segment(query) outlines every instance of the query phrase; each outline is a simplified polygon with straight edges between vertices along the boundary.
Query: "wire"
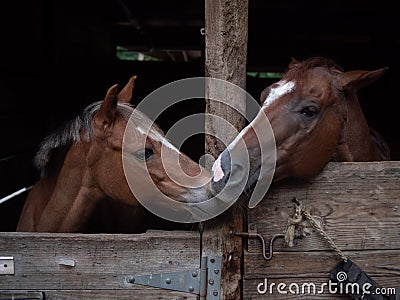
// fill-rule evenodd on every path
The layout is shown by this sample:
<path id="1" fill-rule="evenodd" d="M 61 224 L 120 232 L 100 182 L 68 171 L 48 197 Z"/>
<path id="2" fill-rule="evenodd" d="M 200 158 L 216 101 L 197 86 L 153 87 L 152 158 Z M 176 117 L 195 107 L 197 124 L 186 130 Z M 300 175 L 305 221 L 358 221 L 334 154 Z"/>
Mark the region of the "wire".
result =
<path id="1" fill-rule="evenodd" d="M 0 204 L 1 204 L 21 194 L 32 189 L 33 186 L 28 186 L 30 187 L 25 187 L 11 194 L 0 199 Z"/>

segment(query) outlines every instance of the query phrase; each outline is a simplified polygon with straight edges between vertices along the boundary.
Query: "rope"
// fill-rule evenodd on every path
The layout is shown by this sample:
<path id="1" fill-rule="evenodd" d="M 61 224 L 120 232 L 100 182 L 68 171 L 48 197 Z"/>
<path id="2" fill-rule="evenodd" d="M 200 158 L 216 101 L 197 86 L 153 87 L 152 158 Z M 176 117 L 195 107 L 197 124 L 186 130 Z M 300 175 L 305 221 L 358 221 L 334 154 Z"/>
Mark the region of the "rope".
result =
<path id="1" fill-rule="evenodd" d="M 286 244 L 290 247 L 294 247 L 295 230 L 298 225 L 304 221 L 304 218 L 310 222 L 313 227 L 326 241 L 329 245 L 335 252 L 339 258 L 345 262 L 347 262 L 348 259 L 324 230 L 320 226 L 306 209 L 304 205 L 299 202 L 295 197 L 293 200 L 295 204 L 295 212 L 293 217 L 289 218 L 286 232 L 285 237 Z"/>
<path id="2" fill-rule="evenodd" d="M 294 216 L 288 219 L 287 228 L 285 235 L 285 240 L 286 244 L 290 247 L 294 247 L 294 243 L 296 228 L 302 221 L 303 223 L 303 217 L 302 213 L 303 207 L 299 202 L 299 206 L 295 204 L 295 211 Z"/>

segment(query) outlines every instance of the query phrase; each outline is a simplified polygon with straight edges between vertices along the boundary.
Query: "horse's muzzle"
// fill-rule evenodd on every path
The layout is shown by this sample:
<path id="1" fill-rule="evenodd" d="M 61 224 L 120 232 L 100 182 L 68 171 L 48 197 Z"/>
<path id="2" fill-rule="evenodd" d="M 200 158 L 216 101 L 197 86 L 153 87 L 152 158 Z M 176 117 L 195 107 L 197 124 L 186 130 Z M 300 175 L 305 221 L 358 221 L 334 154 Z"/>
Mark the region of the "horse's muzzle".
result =
<path id="1" fill-rule="evenodd" d="M 224 188 L 229 179 L 231 172 L 231 158 L 230 154 L 228 150 L 224 150 L 219 156 L 217 159 L 214 163 L 212 169 L 212 176 L 211 185 L 212 191 L 215 195 L 221 192 Z"/>

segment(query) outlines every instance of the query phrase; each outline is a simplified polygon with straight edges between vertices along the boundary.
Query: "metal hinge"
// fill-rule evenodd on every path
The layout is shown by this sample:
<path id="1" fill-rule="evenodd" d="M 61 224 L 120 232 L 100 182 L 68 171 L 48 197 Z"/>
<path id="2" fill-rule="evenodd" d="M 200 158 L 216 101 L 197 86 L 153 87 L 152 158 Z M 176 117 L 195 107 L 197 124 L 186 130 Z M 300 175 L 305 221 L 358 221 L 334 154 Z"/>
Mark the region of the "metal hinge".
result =
<path id="1" fill-rule="evenodd" d="M 0 275 L 14 275 L 14 257 L 10 256 L 0 256 Z"/>
<path id="2" fill-rule="evenodd" d="M 199 295 L 201 300 L 219 300 L 221 291 L 220 289 L 222 260 L 220 256 L 203 256 L 201 259 L 200 269 L 195 269 L 177 272 L 154 274 L 135 276 L 127 276 L 126 281 L 131 284 L 136 284 L 189 293 Z"/>

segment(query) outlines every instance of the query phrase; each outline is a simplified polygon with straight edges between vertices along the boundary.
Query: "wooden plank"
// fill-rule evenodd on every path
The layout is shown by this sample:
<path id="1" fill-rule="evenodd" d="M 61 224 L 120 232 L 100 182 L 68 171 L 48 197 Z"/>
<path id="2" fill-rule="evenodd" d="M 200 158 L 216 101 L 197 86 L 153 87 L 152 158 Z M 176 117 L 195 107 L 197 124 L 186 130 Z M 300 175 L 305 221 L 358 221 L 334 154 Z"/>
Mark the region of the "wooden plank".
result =
<path id="1" fill-rule="evenodd" d="M 274 185 L 260 205 L 248 212 L 249 225 L 263 235 L 267 240 L 275 234 L 285 232 L 288 217 L 294 213 L 292 200 L 295 196 L 302 202 L 343 252 L 381 285 L 387 287 L 400 287 L 400 162 L 343 163 L 331 163 L 315 178 L 309 182 L 290 180 Z M 334 254 L 318 233 L 312 230 L 311 235 L 297 241 L 297 245 L 292 248 L 287 247 L 282 240 L 276 240 L 274 258 L 267 262 L 261 257 L 259 241 L 251 241 L 244 257 L 244 294 L 246 299 L 259 299 L 267 297 L 257 292 L 257 284 L 265 278 L 288 284 L 294 282 L 328 282 L 330 271 L 337 262 Z M 277 294 L 267 296 L 272 299 L 309 299 L 311 295 L 283 295 Z M 312 299 L 343 299 L 343 297 L 326 293 L 322 295 L 312 295 Z"/>
<path id="2" fill-rule="evenodd" d="M 205 0 L 205 40 L 206 44 L 205 55 L 205 73 L 206 77 L 220 79 L 236 85 L 244 89 L 246 85 L 247 38 L 248 11 L 248 0 Z M 226 147 L 221 140 L 222 138 L 229 142 L 235 138 L 237 133 L 233 131 L 227 126 L 221 126 L 220 122 L 215 122 L 211 116 L 219 116 L 232 125 L 232 127 L 240 131 L 243 127 L 245 123 L 243 116 L 231 107 L 235 108 L 240 112 L 246 112 L 246 101 L 245 94 L 239 93 L 237 89 L 231 88 L 227 86 L 222 87 L 213 83 L 206 82 L 206 111 L 211 117 L 206 116 L 205 128 L 206 134 L 206 152 L 216 158 L 222 150 Z M 210 100 L 212 99 L 220 99 L 229 102 L 230 107 L 220 102 Z"/>
<path id="3" fill-rule="evenodd" d="M 132 292 L 131 299 L 142 299 L 151 294 L 167 298 L 173 296 L 189 299 L 196 299 L 195 295 L 184 293 L 171 292 L 166 290 L 148 289 L 139 285 L 126 283 L 127 276 L 180 271 L 199 268 L 200 240 L 197 232 L 166 231 L 155 231 L 137 235 L 114 234 L 110 235 L 101 234 L 97 235 L 71 234 L 21 233 L 0 233 L 0 256 L 15 256 L 15 275 L 0 276 L 0 290 L 97 290 L 101 296 L 103 290 L 124 290 Z"/>
<path id="4" fill-rule="evenodd" d="M 247 38 L 248 8 L 248 0 L 205 0 L 205 39 L 206 43 L 205 58 L 205 73 L 207 77 L 221 79 L 237 85 L 244 89 L 246 80 Z M 203 224 L 202 243 L 202 253 L 206 256 L 213 255 L 222 256 L 222 274 L 220 299 L 241 299 L 241 272 L 242 242 L 240 238 L 230 236 L 229 232 L 232 227 L 235 231 L 243 231 L 243 211 L 239 205 L 235 205 L 223 214 Z M 246 112 L 246 98 L 244 93 L 240 93 L 228 86 L 223 87 L 207 82 L 206 87 L 206 111 L 210 116 L 220 116 L 240 132 L 246 122 L 240 112 Z M 214 123 L 213 119 L 206 116 L 205 121 L 206 143 L 205 147 L 206 153 L 210 154 L 215 158 L 225 149 L 225 145 L 217 138 L 223 138 L 228 143 L 234 139 L 237 133 L 228 126 L 223 126 L 219 123 Z M 212 99 L 218 99 L 229 101 L 230 107 Z M 206 167 L 210 167 L 210 161 L 208 161 Z"/>
<path id="5" fill-rule="evenodd" d="M 267 239 L 277 233 L 284 233 L 288 219 L 293 213 L 292 197 L 297 197 L 320 222 L 326 232 L 342 250 L 385 249 L 400 249 L 400 162 L 394 161 L 392 162 L 351 163 L 331 163 L 311 182 L 290 181 L 273 186 L 266 197 L 258 207 L 249 211 L 249 224 L 254 224 L 258 232 L 263 234 Z M 317 249 L 328 249 L 326 244 L 314 231 L 310 236 L 302 240 L 298 240 L 298 245 L 292 249 L 284 246 L 282 241 L 276 241 L 277 251 L 313 251 Z M 259 241 L 249 244 L 249 251 L 259 251 Z"/>
<path id="6" fill-rule="evenodd" d="M 265 261 L 259 254 L 253 253 L 246 253 L 245 258 L 245 278 L 250 279 L 261 278 L 265 277 L 281 279 L 294 277 L 294 275 L 298 278 L 327 278 L 330 271 L 338 262 L 335 258 L 332 252 L 325 251 L 303 252 L 277 252 L 271 261 Z M 343 252 L 351 259 L 362 269 L 374 278 L 382 278 L 390 277 L 397 278 L 397 284 L 400 288 L 400 250 L 369 250 L 367 251 L 349 251 Z"/>
<path id="7" fill-rule="evenodd" d="M 146 299 L 169 300 L 173 299 L 176 300 L 194 300 L 198 297 L 195 295 L 184 293 L 179 292 L 169 291 L 167 293 L 163 290 L 155 288 L 143 288 L 141 289 L 119 290 L 43 290 L 46 300 L 74 300 L 78 299 L 91 300 L 105 300 L 116 299 L 120 300 L 137 299 Z M 8 297 L 6 298 L 2 298 L 2 294 L 0 290 L 0 300 L 4 300 L 19 299 L 17 298 Z M 21 299 L 27 299 L 26 297 Z"/>

